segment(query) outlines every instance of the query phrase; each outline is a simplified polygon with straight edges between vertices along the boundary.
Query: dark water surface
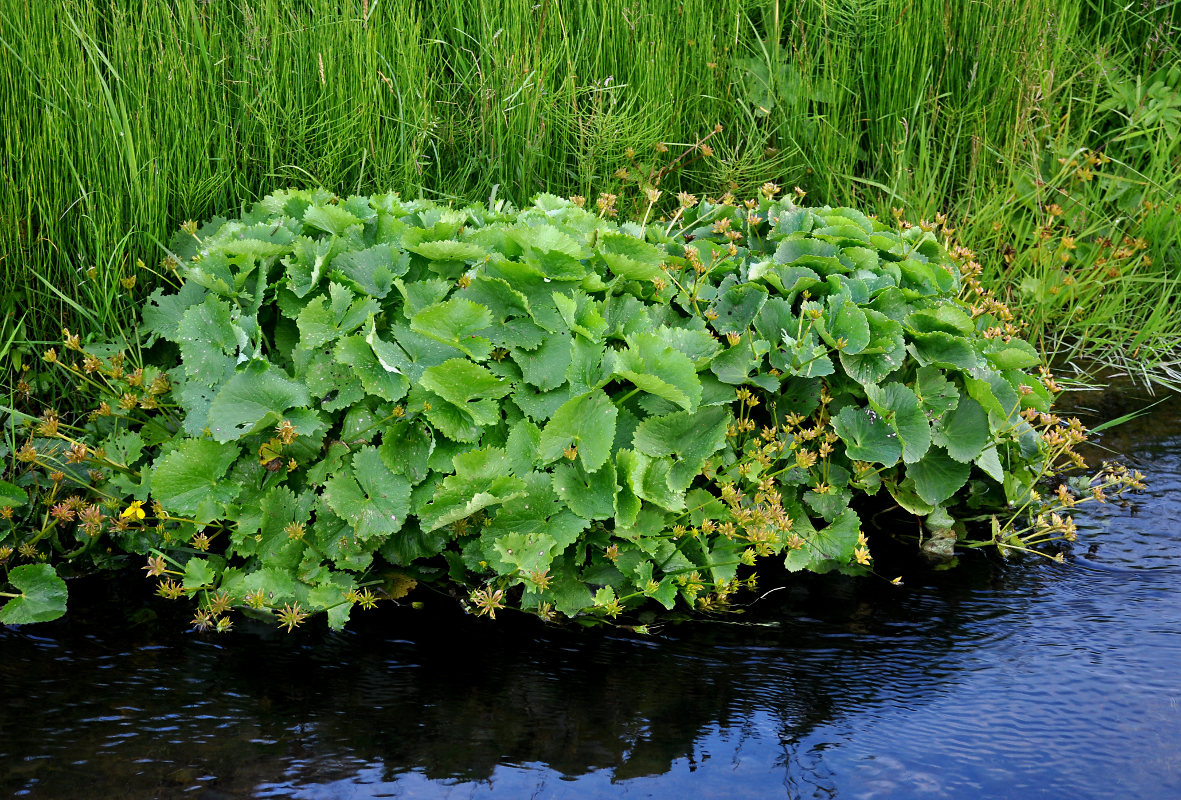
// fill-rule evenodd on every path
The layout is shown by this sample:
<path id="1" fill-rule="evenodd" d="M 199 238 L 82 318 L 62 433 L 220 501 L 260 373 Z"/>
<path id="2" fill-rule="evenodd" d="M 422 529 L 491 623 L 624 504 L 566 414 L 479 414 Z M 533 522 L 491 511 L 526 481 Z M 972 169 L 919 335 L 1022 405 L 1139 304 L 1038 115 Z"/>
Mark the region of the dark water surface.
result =
<path id="1" fill-rule="evenodd" d="M 1171 411 L 1110 433 L 1104 441 L 1150 475 L 1150 490 L 1128 507 L 1106 506 L 1079 515 L 1080 541 L 1064 563 L 972 557 L 950 572 L 910 563 L 901 589 L 882 582 L 809 577 L 764 598 L 743 618 L 666 627 L 648 638 L 472 620 L 448 608 L 373 614 L 349 633 L 282 636 L 249 627 L 221 637 L 183 633 L 174 619 L 132 625 L 124 614 L 128 601 L 93 590 L 94 616 L 84 625 L 76 606 L 67 622 L 0 631 L 0 796 L 58 797 L 497 798 L 1181 798 L 1181 418 Z M 75 584 L 74 603 L 87 595 Z"/>

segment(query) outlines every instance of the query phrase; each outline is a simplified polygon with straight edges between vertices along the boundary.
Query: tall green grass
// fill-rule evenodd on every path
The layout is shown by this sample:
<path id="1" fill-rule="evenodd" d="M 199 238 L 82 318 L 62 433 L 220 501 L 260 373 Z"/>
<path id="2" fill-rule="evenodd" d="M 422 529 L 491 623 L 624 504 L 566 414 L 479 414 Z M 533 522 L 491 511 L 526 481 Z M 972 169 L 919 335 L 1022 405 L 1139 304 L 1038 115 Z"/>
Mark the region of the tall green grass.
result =
<path id="1" fill-rule="evenodd" d="M 809 201 L 856 204 L 885 213 L 898 206 L 913 220 L 947 212 L 961 240 L 979 250 L 988 275 L 1005 286 L 1052 351 L 1090 342 L 1132 353 L 1149 330 L 1163 364 L 1181 336 L 1181 321 L 1151 312 L 1176 294 L 1177 225 L 1171 214 L 1181 163 L 1165 117 L 1145 113 L 1151 106 L 1181 109 L 1181 78 L 1153 100 L 1134 86 L 1176 64 L 1181 15 L 1176 2 L 1119 4 L 1105 0 L 1000 0 L 996 2 L 700 0 L 515 0 L 244 1 L 0 0 L 0 295 L 12 311 L 27 309 L 28 336 L 54 338 L 59 327 L 116 330 L 151 283 L 136 261 L 152 266 L 179 222 L 230 212 L 279 186 L 325 186 L 343 194 L 398 189 L 404 194 L 472 200 L 497 196 L 522 202 L 541 190 L 563 195 L 622 191 L 666 141 L 674 155 L 720 124 L 712 157 L 691 157 L 665 176 L 661 188 L 699 193 L 748 192 L 767 179 L 807 189 Z M 1142 235 L 1150 245 L 1118 278 L 1092 281 L 1097 297 L 1049 289 L 1062 267 L 1034 251 L 1050 198 L 1049 187 L 1078 195 L 1077 239 Z M 1102 149 L 1115 159 L 1083 186 L 1054 184 L 1057 161 L 1083 148 Z"/>

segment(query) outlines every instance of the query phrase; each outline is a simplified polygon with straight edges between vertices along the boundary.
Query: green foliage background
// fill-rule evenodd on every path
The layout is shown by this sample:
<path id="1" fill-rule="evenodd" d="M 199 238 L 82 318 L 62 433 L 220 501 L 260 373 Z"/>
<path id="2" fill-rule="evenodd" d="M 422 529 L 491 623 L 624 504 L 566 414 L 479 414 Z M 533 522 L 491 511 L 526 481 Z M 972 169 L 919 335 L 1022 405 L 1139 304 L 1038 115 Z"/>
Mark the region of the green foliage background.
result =
<path id="1" fill-rule="evenodd" d="M 949 212 L 962 240 L 983 252 L 987 275 L 1001 279 L 1035 326 L 1052 325 L 1088 339 L 1092 352 L 1113 345 L 1166 368 L 1181 323 L 1151 312 L 1173 297 L 1181 76 L 1168 70 L 1177 63 L 1178 4 L 1066 0 L 943 3 L 932 0 L 852 0 L 848 3 L 687 0 L 624 3 L 587 0 L 284 2 L 158 2 L 1 0 L 0 10 L 0 297 L 13 312 L 1 321 L 0 336 L 54 339 L 60 326 L 108 329 L 128 323 L 116 300 L 137 259 L 153 264 L 178 221 L 230 214 L 281 185 L 324 187 L 342 194 L 391 190 L 440 199 L 486 200 L 492 191 L 523 204 L 538 192 L 591 195 L 631 185 L 615 171 L 649 159 L 657 142 L 691 143 L 720 123 L 714 157 L 698 159 L 667 176 L 662 188 L 715 193 L 733 182 L 744 194 L 766 179 L 806 188 L 810 200 L 878 210 L 904 206 L 912 218 Z M 1127 235 L 1145 246 L 1094 273 L 1068 274 L 1039 231 L 1064 192 L 1076 200 L 1049 243 L 1078 238 L 1074 261 L 1089 265 L 1107 256 L 1087 243 Z M 1086 147 L 1115 159 L 1086 182 L 1064 167 Z"/>

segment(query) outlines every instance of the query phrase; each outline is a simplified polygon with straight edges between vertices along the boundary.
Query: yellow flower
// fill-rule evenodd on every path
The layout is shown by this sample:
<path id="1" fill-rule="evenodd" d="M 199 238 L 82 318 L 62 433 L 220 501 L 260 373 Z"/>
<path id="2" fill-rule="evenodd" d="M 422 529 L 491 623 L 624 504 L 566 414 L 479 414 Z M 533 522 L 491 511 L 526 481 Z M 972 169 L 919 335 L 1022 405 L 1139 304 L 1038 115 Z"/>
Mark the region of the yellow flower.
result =
<path id="1" fill-rule="evenodd" d="M 120 516 L 124 518 L 130 518 L 136 520 L 143 520 L 145 517 L 145 513 L 142 508 L 143 501 L 135 500 L 125 509 L 124 509 Z"/>

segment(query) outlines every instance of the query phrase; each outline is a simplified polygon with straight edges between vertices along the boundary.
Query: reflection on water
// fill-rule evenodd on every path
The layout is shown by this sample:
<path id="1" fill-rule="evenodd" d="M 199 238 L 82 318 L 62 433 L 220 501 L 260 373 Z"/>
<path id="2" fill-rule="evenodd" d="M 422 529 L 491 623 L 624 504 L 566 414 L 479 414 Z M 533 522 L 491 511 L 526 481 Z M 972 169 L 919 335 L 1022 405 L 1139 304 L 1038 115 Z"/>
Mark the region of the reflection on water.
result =
<path id="1" fill-rule="evenodd" d="M 288 636 L 250 627 L 220 638 L 179 633 L 176 619 L 135 625 L 102 609 L 136 607 L 135 598 L 110 598 L 110 588 L 93 587 L 94 619 L 0 631 L 0 794 L 35 797 L 559 798 L 652 797 L 1181 798 L 1181 426 L 1158 415 L 1148 425 L 1123 431 L 1116 445 L 1151 476 L 1151 489 L 1130 508 L 1108 507 L 1086 515 L 1078 548 L 1066 565 L 973 558 L 949 573 L 909 564 L 903 589 L 880 582 L 810 577 L 767 596 L 742 618 L 665 628 L 649 638 L 478 621 L 449 610 L 399 610 L 373 616 L 350 633 Z"/>

